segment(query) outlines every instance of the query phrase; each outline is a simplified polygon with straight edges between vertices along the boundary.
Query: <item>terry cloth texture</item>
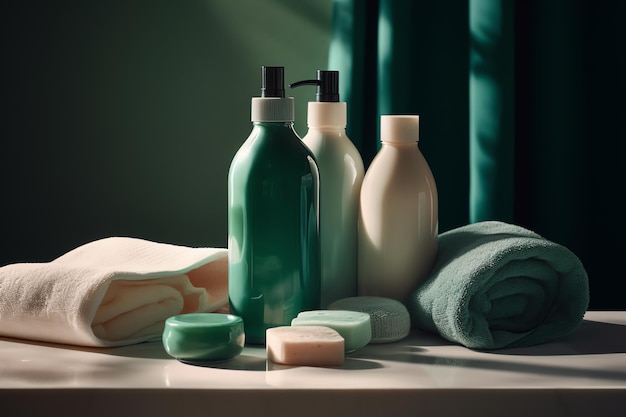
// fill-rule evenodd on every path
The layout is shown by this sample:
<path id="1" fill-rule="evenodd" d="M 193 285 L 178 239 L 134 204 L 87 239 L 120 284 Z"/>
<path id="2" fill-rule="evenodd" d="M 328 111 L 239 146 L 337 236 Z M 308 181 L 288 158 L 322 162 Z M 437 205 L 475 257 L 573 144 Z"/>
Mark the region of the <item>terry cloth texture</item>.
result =
<path id="1" fill-rule="evenodd" d="M 483 349 L 496 349 L 540 344 L 568 334 L 579 325 L 588 306 L 589 294 L 587 273 L 578 257 L 568 249 L 519 226 L 493 221 L 487 221 L 464 226 L 439 235 L 438 257 L 429 278 L 411 294 L 408 304 L 413 327 L 439 333 L 442 337 L 470 348 Z"/>
<path id="2" fill-rule="evenodd" d="M 0 268 L 0 335 L 11 337 L 84 346 L 122 346 L 160 338 L 165 320 L 172 315 L 193 312 L 209 312 L 224 308 L 228 303 L 227 264 L 227 250 L 218 248 L 193 248 L 124 237 L 110 237 L 85 244 L 48 263 L 24 263 L 8 265 Z"/>

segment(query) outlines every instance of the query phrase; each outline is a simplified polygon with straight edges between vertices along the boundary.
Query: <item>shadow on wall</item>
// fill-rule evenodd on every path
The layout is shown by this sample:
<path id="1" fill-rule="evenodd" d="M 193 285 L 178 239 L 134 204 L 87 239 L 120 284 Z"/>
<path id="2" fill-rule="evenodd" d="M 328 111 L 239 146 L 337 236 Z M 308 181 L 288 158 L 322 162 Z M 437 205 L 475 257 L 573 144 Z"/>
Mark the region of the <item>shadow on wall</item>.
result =
<path id="1" fill-rule="evenodd" d="M 47 261 L 85 242 L 112 235 L 132 236 L 163 242 L 196 246 L 227 246 L 226 181 L 230 161 L 250 132 L 250 97 L 260 95 L 260 65 L 285 65 L 286 83 L 315 76 L 315 70 L 326 68 L 330 36 L 331 0 L 284 1 L 228 0 L 171 2 L 137 1 L 84 2 L 72 1 L 13 3 L 8 7 L 3 39 L 6 58 L 3 94 L 5 112 L 1 126 L 3 141 L 0 163 L 2 199 L 0 263 Z M 314 93 L 293 91 L 296 102 L 296 128 L 301 135 L 306 134 L 306 102 L 313 99 Z"/>

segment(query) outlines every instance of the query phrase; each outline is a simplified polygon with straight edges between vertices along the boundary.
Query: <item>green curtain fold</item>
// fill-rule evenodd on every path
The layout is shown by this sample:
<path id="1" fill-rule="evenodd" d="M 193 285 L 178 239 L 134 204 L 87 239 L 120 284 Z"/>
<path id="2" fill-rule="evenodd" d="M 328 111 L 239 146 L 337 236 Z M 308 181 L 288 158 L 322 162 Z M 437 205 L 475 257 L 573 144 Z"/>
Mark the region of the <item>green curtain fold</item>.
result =
<path id="1" fill-rule="evenodd" d="M 470 63 L 469 84 L 470 108 L 469 112 L 470 128 L 470 221 L 497 220 L 513 222 L 514 158 L 514 142 L 515 138 L 514 125 L 514 23 L 513 2 L 505 0 L 471 0 L 469 11 L 469 28 L 470 38 L 469 59 Z"/>
<path id="2" fill-rule="evenodd" d="M 626 308 L 626 275 L 620 262 L 626 234 L 622 198 L 626 185 L 623 163 L 626 137 L 626 24 L 626 1 L 563 0 L 514 2 L 505 0 L 477 0 L 442 2 L 429 0 L 333 0 L 333 32 L 328 67 L 341 71 L 341 92 L 349 107 L 348 133 L 361 152 L 367 167 L 378 148 L 378 120 L 381 114 L 421 114 L 420 146 L 437 180 L 440 203 L 440 231 L 466 224 L 485 220 L 499 220 L 519 224 L 571 249 L 580 257 L 590 276 L 591 309 Z"/>
<path id="3" fill-rule="evenodd" d="M 460 13 L 450 13 L 447 5 L 442 3 L 405 0 L 335 0 L 333 6 L 333 36 L 330 49 L 329 68 L 340 70 L 340 94 L 348 103 L 349 110 L 347 132 L 361 152 L 367 167 L 379 148 L 379 117 L 385 114 L 420 114 L 420 147 L 427 160 L 436 179 L 439 192 L 440 217 L 440 230 L 444 231 L 468 222 L 469 169 L 468 116 L 467 4 L 460 8 Z"/>

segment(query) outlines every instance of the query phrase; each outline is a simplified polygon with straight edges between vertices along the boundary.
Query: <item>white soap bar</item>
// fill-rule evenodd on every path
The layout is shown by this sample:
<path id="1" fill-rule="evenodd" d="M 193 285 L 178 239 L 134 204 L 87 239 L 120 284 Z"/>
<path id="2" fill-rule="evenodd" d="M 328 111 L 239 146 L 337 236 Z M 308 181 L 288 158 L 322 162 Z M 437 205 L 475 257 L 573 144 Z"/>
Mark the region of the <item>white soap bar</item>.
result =
<path id="1" fill-rule="evenodd" d="M 331 328 L 320 326 L 310 326 L 302 327 L 283 326 L 266 329 L 266 342 L 267 356 L 270 361 L 279 364 L 297 366 L 338 366 L 344 364 L 344 340 L 338 332 Z"/>
<path id="2" fill-rule="evenodd" d="M 292 320 L 291 326 L 322 326 L 329 327 L 335 330 L 344 338 L 345 350 L 348 352 L 358 349 L 366 345 L 370 342 L 372 335 L 372 328 L 369 314 L 363 312 L 359 312 L 343 310 L 315 310 L 300 312 L 297 317 Z"/>

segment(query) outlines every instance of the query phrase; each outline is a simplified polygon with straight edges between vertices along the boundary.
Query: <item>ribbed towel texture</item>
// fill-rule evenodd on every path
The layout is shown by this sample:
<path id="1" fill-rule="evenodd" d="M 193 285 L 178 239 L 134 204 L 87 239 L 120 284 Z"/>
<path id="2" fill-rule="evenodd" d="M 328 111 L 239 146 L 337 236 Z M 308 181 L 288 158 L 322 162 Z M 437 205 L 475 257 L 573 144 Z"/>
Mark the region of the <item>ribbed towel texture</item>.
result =
<path id="1" fill-rule="evenodd" d="M 411 295 L 408 304 L 413 326 L 440 334 L 444 338 L 470 348 L 483 349 L 496 349 L 540 344 L 570 333 L 581 322 L 589 301 L 588 278 L 581 261 L 568 249 L 519 226 L 493 221 L 486 221 L 465 226 L 443 233 L 439 237 L 438 258 L 428 279 Z"/>
<path id="2" fill-rule="evenodd" d="M 110 237 L 85 244 L 48 263 L 24 263 L 8 265 L 0 268 L 0 336 L 86 346 L 122 346 L 160 338 L 166 318 L 181 313 L 215 311 L 227 305 L 228 298 L 227 269 L 227 250 L 218 248 L 193 248 L 124 237 Z"/>

